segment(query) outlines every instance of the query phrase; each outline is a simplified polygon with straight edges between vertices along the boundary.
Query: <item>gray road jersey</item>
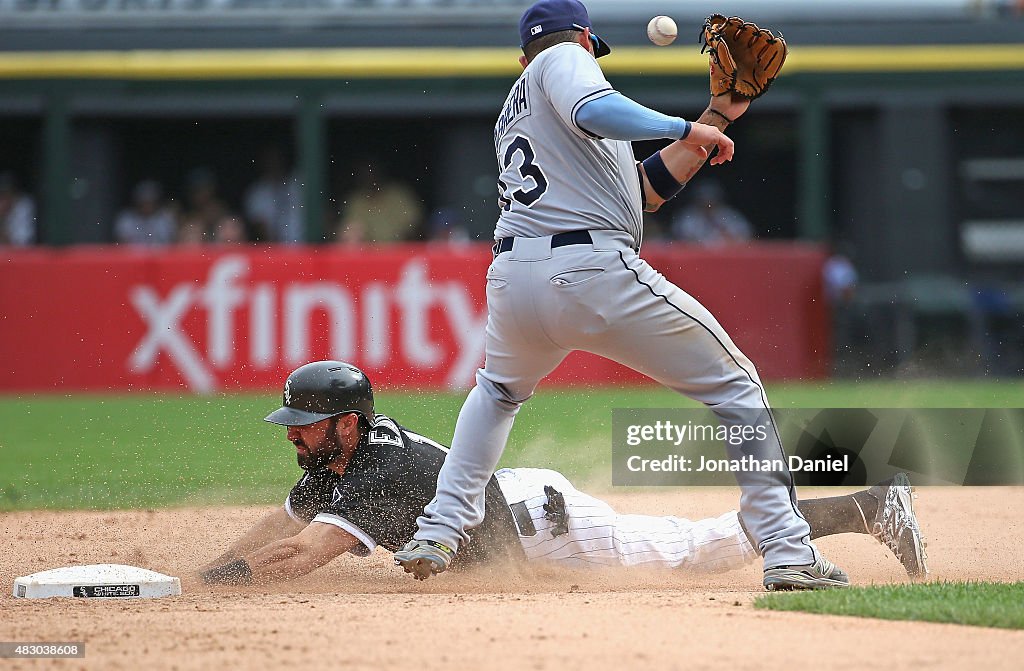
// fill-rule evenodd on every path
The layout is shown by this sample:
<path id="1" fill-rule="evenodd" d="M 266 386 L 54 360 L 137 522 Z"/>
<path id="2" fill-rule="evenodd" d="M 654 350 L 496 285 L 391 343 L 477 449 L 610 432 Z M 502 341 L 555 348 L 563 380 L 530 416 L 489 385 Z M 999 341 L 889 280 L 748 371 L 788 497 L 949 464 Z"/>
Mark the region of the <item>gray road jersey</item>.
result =
<path id="1" fill-rule="evenodd" d="M 499 169 L 499 205 L 501 209 L 495 232 L 495 239 L 512 236 L 537 237 L 581 229 L 609 229 L 627 231 L 639 246 L 642 226 L 642 204 L 640 187 L 630 142 L 599 138 L 580 128 L 574 117 L 582 104 L 614 92 L 593 56 L 576 43 L 564 43 L 544 50 L 532 61 L 512 88 L 496 124 L 494 136 Z"/>

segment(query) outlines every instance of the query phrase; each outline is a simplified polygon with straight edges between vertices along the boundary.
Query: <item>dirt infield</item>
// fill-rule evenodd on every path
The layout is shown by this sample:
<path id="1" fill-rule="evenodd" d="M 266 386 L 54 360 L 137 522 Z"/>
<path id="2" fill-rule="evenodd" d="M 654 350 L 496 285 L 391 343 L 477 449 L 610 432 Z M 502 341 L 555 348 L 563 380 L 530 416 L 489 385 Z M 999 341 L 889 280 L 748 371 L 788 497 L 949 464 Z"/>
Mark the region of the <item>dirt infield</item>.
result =
<path id="1" fill-rule="evenodd" d="M 379 550 L 370 558 L 342 557 L 307 578 L 275 588 L 234 589 L 198 587 L 187 578 L 192 567 L 215 556 L 267 509 L 261 508 L 206 508 L 132 512 L 33 512 L 0 514 L 0 575 L 5 595 L 0 600 L 0 641 L 85 641 L 85 659 L 52 661 L 0 660 L 0 669 L 75 668 L 97 669 L 308 668 L 359 669 L 678 669 L 735 668 L 786 669 L 810 661 L 827 669 L 904 668 L 954 668 L 1017 669 L 1024 654 L 1024 632 L 940 625 L 756 611 L 750 605 L 760 591 L 758 566 L 711 577 L 678 572 L 521 570 L 498 568 L 444 576 L 418 584 L 393 567 L 389 554 Z M 933 579 L 1024 580 L 1024 521 L 1024 488 L 930 489 L 920 491 L 919 515 L 928 537 Z M 13 578 L 58 565 L 124 562 L 183 577 L 184 596 L 152 600 L 16 600 L 10 595 Z M 707 516 L 736 506 L 735 490 L 695 489 L 606 496 L 621 512 Z M 824 539 L 818 544 L 860 584 L 900 582 L 907 579 L 896 559 L 867 535 Z"/>

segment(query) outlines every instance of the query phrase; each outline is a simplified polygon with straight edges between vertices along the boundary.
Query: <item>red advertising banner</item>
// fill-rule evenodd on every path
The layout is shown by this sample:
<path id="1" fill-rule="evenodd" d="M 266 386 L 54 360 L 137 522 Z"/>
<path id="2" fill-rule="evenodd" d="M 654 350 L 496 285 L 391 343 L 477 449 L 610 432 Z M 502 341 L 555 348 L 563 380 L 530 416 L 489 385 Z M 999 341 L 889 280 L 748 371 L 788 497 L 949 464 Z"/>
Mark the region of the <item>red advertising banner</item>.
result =
<path id="1" fill-rule="evenodd" d="M 379 388 L 462 388 L 472 385 L 474 372 L 483 362 L 484 275 L 491 258 L 487 245 L 455 247 L 410 244 L 377 248 L 305 247 L 184 248 L 153 251 L 102 247 L 0 252 L 0 391 L 72 391 L 187 390 L 203 392 L 277 388 L 290 370 L 310 360 L 335 358 L 362 366 Z M 828 318 L 821 297 L 822 250 L 812 246 L 763 245 L 717 250 L 651 245 L 643 254 L 651 264 L 708 306 L 767 379 L 823 377 L 828 367 Z M 640 375 L 591 354 L 575 353 L 548 379 L 549 384 L 605 384 L 644 381 Z"/>

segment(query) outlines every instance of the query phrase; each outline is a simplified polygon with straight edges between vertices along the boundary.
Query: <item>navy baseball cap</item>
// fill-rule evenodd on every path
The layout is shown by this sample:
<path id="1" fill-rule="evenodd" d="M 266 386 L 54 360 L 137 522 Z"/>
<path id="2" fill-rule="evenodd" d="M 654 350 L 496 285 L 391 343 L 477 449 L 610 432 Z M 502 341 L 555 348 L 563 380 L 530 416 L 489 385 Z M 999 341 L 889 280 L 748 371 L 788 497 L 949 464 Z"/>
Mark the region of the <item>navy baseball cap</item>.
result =
<path id="1" fill-rule="evenodd" d="M 592 27 L 586 7 L 578 0 L 538 0 L 521 17 L 519 25 L 522 48 L 535 39 L 551 33 L 568 30 L 582 30 Z M 607 55 L 611 50 L 610 46 L 595 34 L 591 32 L 594 43 L 595 58 Z"/>

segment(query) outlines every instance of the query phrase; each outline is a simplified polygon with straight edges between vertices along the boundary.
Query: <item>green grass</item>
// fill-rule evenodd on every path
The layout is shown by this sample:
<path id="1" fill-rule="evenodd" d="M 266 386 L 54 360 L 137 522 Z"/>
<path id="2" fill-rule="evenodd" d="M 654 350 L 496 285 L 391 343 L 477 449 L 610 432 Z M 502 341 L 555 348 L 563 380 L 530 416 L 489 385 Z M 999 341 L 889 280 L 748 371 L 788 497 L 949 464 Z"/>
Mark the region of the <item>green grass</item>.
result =
<path id="1" fill-rule="evenodd" d="M 261 417 L 278 406 L 278 394 L 271 393 L 201 397 L 146 394 L 0 397 L 0 510 L 48 508 L 135 508 L 180 504 L 281 502 L 300 473 L 283 429 L 263 422 Z M 580 479 L 608 469 L 612 407 L 674 407 L 694 404 L 656 386 L 615 389 L 545 391 L 523 406 L 501 464 L 555 468 Z M 779 385 L 770 386 L 772 403 L 779 407 L 1024 407 L 1024 383 L 916 381 Z M 465 393 L 416 393 L 379 393 L 376 407 L 410 428 L 448 444 Z"/>
<path id="2" fill-rule="evenodd" d="M 764 609 L 876 618 L 890 620 L 907 620 L 1014 629 L 1024 629 L 1024 582 L 1006 583 L 976 582 L 940 582 L 934 583 L 877 586 L 810 592 L 778 593 L 758 597 L 754 608 Z"/>

